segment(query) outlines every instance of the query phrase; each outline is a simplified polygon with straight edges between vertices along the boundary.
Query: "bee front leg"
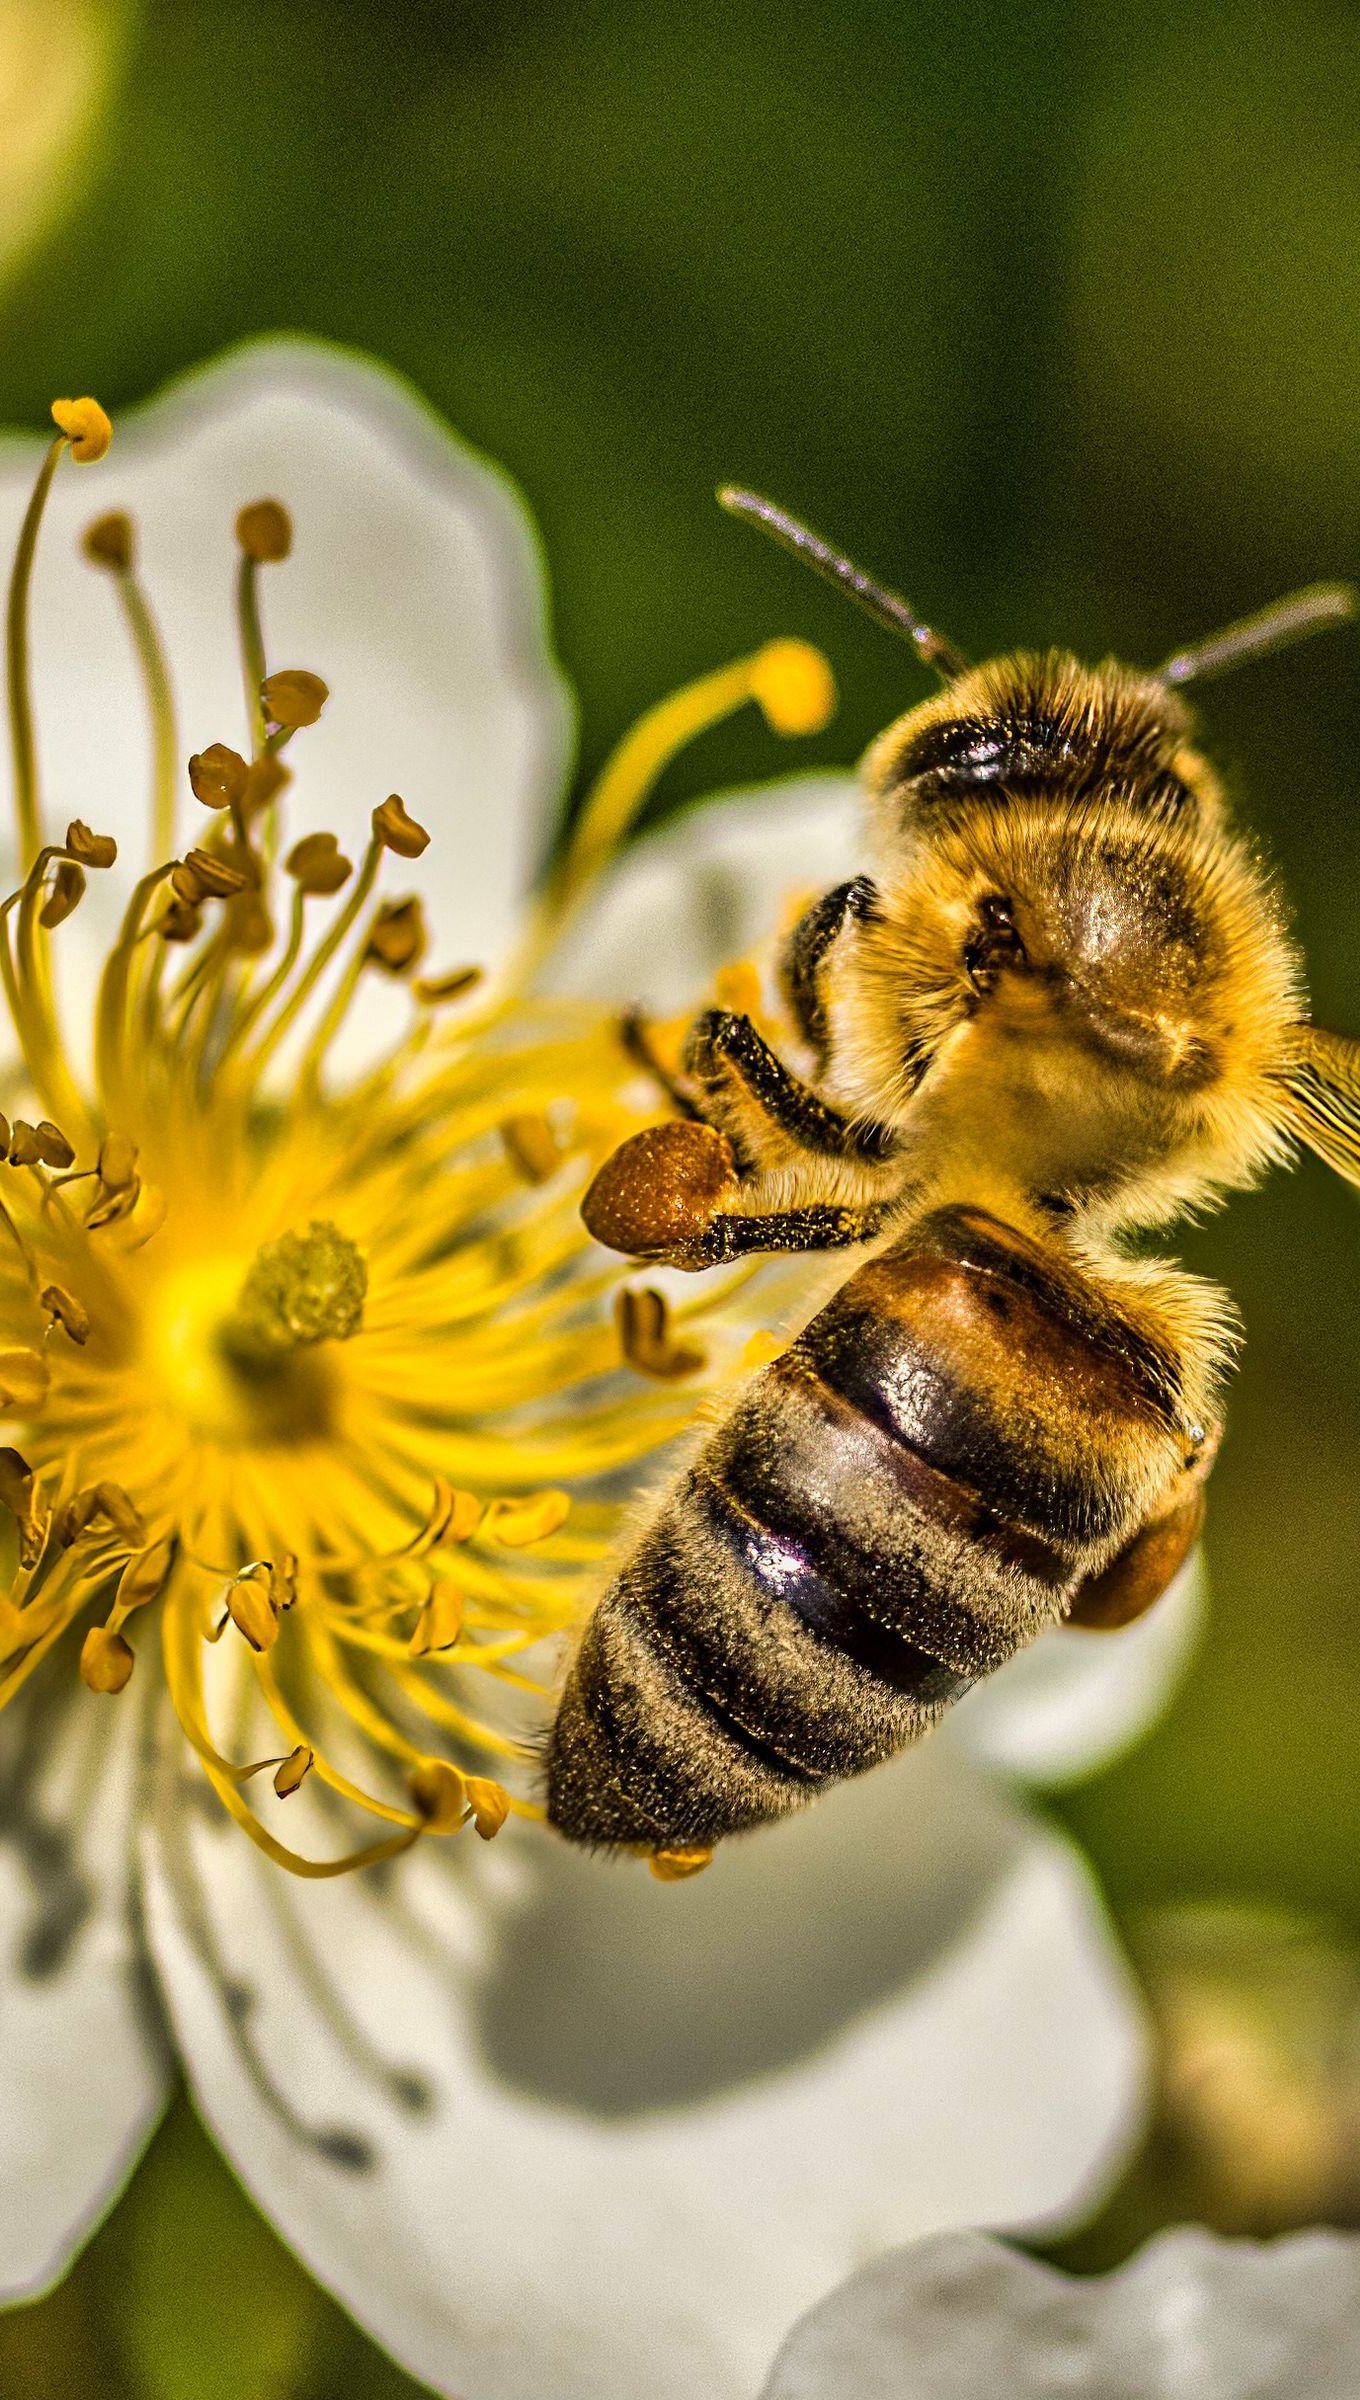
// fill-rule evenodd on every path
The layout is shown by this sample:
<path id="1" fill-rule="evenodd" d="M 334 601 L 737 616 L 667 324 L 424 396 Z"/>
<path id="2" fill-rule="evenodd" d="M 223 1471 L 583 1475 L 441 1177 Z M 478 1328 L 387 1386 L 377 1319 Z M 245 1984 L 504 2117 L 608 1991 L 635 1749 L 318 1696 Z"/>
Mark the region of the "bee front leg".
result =
<path id="1" fill-rule="evenodd" d="M 859 1126 L 824 1099 L 782 1062 L 747 1016 L 714 1009 L 701 1016 L 690 1031 L 685 1052 L 686 1087 L 694 1093 L 701 1116 L 728 1136 L 739 1166 L 750 1176 L 786 1159 L 790 1152 L 879 1162 L 890 1154 L 894 1139 L 883 1127 Z"/>
<path id="2" fill-rule="evenodd" d="M 826 892 L 809 907 L 797 924 L 784 949 L 779 966 L 780 983 L 794 1023 L 823 1070 L 827 1066 L 831 1047 L 824 986 L 826 969 L 832 950 L 847 926 L 871 917 L 878 897 L 870 879 L 861 875 Z"/>

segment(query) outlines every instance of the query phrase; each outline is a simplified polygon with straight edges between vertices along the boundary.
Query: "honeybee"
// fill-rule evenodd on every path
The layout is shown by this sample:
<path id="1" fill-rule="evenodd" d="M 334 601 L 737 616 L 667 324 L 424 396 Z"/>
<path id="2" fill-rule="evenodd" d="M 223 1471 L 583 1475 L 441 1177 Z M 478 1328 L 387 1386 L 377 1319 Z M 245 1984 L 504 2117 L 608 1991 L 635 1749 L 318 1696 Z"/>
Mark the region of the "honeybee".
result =
<path id="1" fill-rule="evenodd" d="M 754 1377 L 661 1501 L 590 1616 L 567 1673 L 548 1745 L 548 1815 L 575 1842 L 646 1852 L 662 1874 L 700 1866 L 721 1838 L 783 1815 L 924 1735 L 951 1702 L 1049 1626 L 1127 1624 L 1161 1596 L 1198 1536 L 1236 1330 L 1228 1295 L 1130 1241 L 1255 1180 L 1301 1141 L 1360 1183 L 1360 1044 L 1314 1028 L 1278 892 L 1250 843 L 1230 827 L 1220 783 L 1196 742 L 1180 687 L 1357 613 L 1348 586 L 1315 586 L 1146 672 L 1050 652 L 969 665 L 906 604 L 769 502 L 737 491 L 721 495 L 909 640 L 943 688 L 888 727 L 865 758 L 869 870 L 815 900 L 787 942 L 779 972 L 798 1068 L 743 1015 L 711 1009 L 690 1030 L 681 1074 L 669 1075 L 636 1021 L 628 1039 L 664 1085 L 674 1113 L 612 1153 L 582 1204 L 590 1232 L 614 1251 L 695 1271 L 755 1253 L 847 1248 L 859 1263 L 785 1351 Z"/>

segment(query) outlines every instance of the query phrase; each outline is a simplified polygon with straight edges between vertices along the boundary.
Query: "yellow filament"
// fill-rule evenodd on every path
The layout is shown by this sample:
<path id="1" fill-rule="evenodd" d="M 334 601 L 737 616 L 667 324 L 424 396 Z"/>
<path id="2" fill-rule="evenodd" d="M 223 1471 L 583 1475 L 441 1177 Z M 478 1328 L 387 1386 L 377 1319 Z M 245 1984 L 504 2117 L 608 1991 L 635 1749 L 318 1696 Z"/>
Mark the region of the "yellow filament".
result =
<path id="1" fill-rule="evenodd" d="M 151 865 L 166 860 L 173 850 L 179 753 L 173 696 L 164 650 L 155 618 L 133 567 L 120 568 L 115 579 L 144 683 L 153 740 Z"/>
<path id="2" fill-rule="evenodd" d="M 63 432 L 50 443 L 24 517 L 10 577 L 7 613 L 7 686 L 17 828 L 21 865 L 27 870 L 41 848 L 42 840 L 30 679 L 28 602 L 37 538 L 51 482 L 68 440 Z"/>

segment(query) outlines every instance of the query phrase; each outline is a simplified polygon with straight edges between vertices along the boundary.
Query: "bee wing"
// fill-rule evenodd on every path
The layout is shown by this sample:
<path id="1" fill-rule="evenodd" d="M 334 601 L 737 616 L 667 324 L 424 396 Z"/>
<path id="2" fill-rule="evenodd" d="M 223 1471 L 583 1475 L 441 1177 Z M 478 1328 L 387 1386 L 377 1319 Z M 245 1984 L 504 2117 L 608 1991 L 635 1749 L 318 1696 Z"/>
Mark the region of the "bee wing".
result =
<path id="1" fill-rule="evenodd" d="M 1287 1091 L 1286 1121 L 1288 1129 L 1352 1184 L 1360 1184 L 1360 1041 L 1309 1026 L 1298 1027 L 1296 1051 L 1285 1078 Z"/>

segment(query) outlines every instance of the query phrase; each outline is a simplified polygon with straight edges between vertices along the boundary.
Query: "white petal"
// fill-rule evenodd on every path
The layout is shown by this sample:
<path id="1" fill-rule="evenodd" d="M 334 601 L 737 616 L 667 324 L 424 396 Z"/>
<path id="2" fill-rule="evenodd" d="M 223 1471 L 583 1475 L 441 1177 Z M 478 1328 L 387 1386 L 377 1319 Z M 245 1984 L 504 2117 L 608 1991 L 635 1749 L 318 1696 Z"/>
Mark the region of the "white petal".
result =
<path id="1" fill-rule="evenodd" d="M 1180 2228 L 1158 2237 L 1111 2277 L 1075 2280 L 975 2235 L 948 2235 L 875 2262 L 801 2321 L 781 2352 L 761 2400 L 997 2400 L 1053 2400 L 1058 2393 L 1127 2400 L 1351 2400 L 1360 2385 L 1360 2239 L 1313 2231 L 1265 2244 L 1221 2240 L 1200 2228 Z"/>
<path id="2" fill-rule="evenodd" d="M 1196 1553 L 1155 1606 L 1142 1619 L 1114 1633 L 1093 1633 L 1063 1627 L 1045 1635 L 979 1686 L 951 1711 L 944 1736 L 981 1762 L 1036 1784 L 1057 1787 L 1087 1775 L 1135 1743 L 1163 1711 L 1190 1658 L 1202 1627 L 1205 1602 L 1202 1558 Z"/>
<path id="3" fill-rule="evenodd" d="M 660 1013 L 681 1009 L 702 993 L 717 968 L 765 943 L 775 934 L 792 895 L 812 897 L 855 872 L 861 858 L 859 788 L 852 777 L 815 774 L 776 782 L 708 800 L 631 845 L 568 930 L 545 979 L 555 989 L 638 1002 Z"/>
<path id="4" fill-rule="evenodd" d="M 290 745 L 289 834 L 327 826 L 356 857 L 373 807 L 395 789 L 434 836 L 422 862 L 390 860 L 386 888 L 425 896 L 439 966 L 485 960 L 508 945 L 522 895 L 541 861 L 560 798 L 571 733 L 571 704 L 548 647 L 542 569 L 530 520 L 508 481 L 455 438 L 408 384 L 370 361 L 322 343 L 293 339 L 246 345 L 118 421 L 108 457 L 90 468 L 64 461 L 54 484 L 34 577 L 34 681 L 48 822 L 60 831 L 73 813 L 118 836 L 123 854 L 61 934 L 68 953 L 110 912 L 148 856 L 149 740 L 136 672 L 110 579 L 77 556 L 78 535 L 96 514 L 123 507 L 137 520 L 142 571 L 171 657 L 183 757 L 217 740 L 248 750 L 235 620 L 235 514 L 244 501 L 271 495 L 286 502 L 296 525 L 292 558 L 262 571 L 268 663 L 322 673 L 333 693 L 321 721 Z M 12 438 L 0 445 L 0 556 L 9 558 L 40 452 L 33 440 Z M 377 1038 L 401 1017 L 405 999 L 376 979 L 365 1013 Z M 212 820 L 181 783 L 180 844 L 203 841 Z"/>
<path id="5" fill-rule="evenodd" d="M 57 2279 L 116 2197 L 160 2116 L 170 2083 L 160 2014 L 142 1947 L 131 1874 L 139 1718 L 135 1702 L 112 1702 L 83 1690 L 58 1689 L 55 1677 L 24 1694 L 0 1719 L 0 2291 L 3 2300 L 32 2296 Z"/>
<path id="6" fill-rule="evenodd" d="M 833 1795 L 802 1821 L 732 1847 L 706 1876 L 676 1888 L 512 1829 L 493 1850 L 425 1847 L 394 1877 L 298 1887 L 170 1795 L 147 1846 L 148 1928 L 198 2104 L 239 2173 L 310 2267 L 412 2372 L 467 2400 L 747 2400 L 792 2316 L 883 2244 L 942 2225 L 1044 2223 L 1088 2202 L 1131 2138 L 1142 2078 L 1142 2033 L 1091 1884 L 1072 1852 L 939 1752 L 925 1751 Z"/>

